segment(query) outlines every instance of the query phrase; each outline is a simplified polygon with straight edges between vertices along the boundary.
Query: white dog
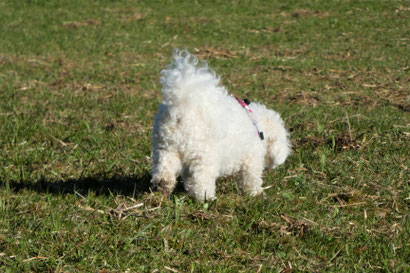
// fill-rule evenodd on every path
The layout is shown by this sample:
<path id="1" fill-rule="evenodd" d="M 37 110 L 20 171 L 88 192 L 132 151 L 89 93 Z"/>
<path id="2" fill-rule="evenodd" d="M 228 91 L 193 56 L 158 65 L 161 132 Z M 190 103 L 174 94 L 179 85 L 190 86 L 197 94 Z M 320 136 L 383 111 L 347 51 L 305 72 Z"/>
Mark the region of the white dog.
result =
<path id="1" fill-rule="evenodd" d="M 239 187 L 253 196 L 262 192 L 262 173 L 264 169 L 274 168 L 283 163 L 291 151 L 289 139 L 289 135 L 279 114 L 258 103 L 252 103 L 248 105 L 228 92 L 225 87 L 220 85 L 220 79 L 205 61 L 198 64 L 198 59 L 186 51 L 175 50 L 173 63 L 163 70 L 161 80 L 164 99 L 155 118 L 153 137 L 153 149 L 152 184 L 155 189 L 167 194 L 172 192 L 176 184 L 176 178 L 181 174 L 187 193 L 200 201 L 215 198 L 216 178 L 236 173 L 240 173 Z"/>

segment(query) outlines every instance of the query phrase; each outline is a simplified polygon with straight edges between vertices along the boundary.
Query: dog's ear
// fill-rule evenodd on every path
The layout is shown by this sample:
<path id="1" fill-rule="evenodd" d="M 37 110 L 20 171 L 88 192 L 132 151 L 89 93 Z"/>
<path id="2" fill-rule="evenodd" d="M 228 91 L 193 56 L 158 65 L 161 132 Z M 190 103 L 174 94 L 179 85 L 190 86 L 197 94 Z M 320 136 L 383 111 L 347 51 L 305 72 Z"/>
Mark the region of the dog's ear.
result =
<path id="1" fill-rule="evenodd" d="M 267 143 L 267 152 L 265 160 L 265 167 L 273 169 L 282 164 L 291 153 L 291 145 L 289 139 L 289 135 L 284 126 L 284 124 L 278 113 L 272 111 L 268 111 L 265 122 L 264 134 L 265 140 Z"/>

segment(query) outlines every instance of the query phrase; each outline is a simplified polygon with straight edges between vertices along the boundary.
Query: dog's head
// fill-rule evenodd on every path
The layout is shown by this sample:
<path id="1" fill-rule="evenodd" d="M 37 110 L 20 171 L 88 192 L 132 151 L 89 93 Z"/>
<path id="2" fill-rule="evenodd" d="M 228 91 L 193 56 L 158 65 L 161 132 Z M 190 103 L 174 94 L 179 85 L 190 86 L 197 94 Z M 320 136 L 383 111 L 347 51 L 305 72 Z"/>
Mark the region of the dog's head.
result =
<path id="1" fill-rule="evenodd" d="M 279 114 L 271 110 L 266 109 L 262 118 L 264 130 L 264 135 L 267 146 L 267 151 L 265 157 L 265 169 L 274 169 L 280 165 L 284 163 L 284 162 L 291 152 L 291 146 L 289 138 L 289 134 L 285 128 L 284 123 Z"/>

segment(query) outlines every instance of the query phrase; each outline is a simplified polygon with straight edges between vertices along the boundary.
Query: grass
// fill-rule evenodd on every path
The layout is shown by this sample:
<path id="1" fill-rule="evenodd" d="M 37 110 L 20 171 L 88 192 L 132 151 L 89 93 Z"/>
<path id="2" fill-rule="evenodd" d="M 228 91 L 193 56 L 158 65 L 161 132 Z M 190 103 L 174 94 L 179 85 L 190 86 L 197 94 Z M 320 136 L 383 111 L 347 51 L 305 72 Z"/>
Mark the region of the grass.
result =
<path id="1" fill-rule="evenodd" d="M 408 1 L 234 1 L 227 5 L 225 1 L 46 1 L 38 0 L 10 1 L 0 0 L 0 271 L 5 272 L 370 272 L 409 272 L 409 58 L 409 20 L 410 6 Z M 241 194 L 235 185 L 235 176 L 218 180 L 218 201 L 201 204 L 191 200 L 180 185 L 170 199 L 149 191 L 150 151 L 153 118 L 161 99 L 159 72 L 166 66 L 175 47 L 186 48 L 210 62 L 228 88 L 237 94 L 265 104 L 281 113 L 290 132 L 294 148 L 292 156 L 278 170 L 265 172 L 265 185 L 273 185 L 262 198 L 252 198 Z"/>

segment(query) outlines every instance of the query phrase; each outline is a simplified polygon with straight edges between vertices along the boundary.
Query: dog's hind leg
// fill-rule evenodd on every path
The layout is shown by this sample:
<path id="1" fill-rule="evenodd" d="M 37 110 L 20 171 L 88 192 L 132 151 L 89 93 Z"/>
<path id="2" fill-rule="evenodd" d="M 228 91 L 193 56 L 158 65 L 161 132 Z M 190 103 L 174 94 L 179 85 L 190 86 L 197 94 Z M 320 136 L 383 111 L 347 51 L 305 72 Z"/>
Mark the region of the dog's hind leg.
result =
<path id="1" fill-rule="evenodd" d="M 176 179 L 180 172 L 181 172 L 182 166 L 181 160 L 178 153 L 173 151 L 159 150 L 154 152 L 153 158 L 152 177 L 151 183 L 154 189 L 161 192 L 165 194 L 170 194 L 174 189 L 177 181 Z"/>
<path id="2" fill-rule="evenodd" d="M 210 162 L 201 162 L 201 163 L 190 165 L 183 173 L 184 186 L 189 195 L 193 197 L 199 201 L 210 200 L 215 199 L 216 181 L 217 176 L 216 172 L 216 168 L 212 168 L 213 164 Z"/>
<path id="3" fill-rule="evenodd" d="M 257 195 L 263 192 L 262 184 L 263 184 L 262 176 L 263 170 L 263 160 L 257 160 L 253 159 L 243 163 L 242 168 L 240 172 L 240 178 L 238 184 L 241 190 L 248 193 L 253 196 Z"/>

